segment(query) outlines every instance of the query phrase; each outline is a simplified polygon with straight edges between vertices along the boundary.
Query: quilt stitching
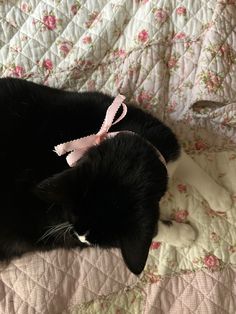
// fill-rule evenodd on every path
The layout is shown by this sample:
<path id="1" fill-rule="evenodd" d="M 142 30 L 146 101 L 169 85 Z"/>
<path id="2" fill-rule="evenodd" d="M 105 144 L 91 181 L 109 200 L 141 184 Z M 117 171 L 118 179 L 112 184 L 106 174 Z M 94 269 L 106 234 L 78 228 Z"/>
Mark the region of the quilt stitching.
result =
<path id="1" fill-rule="evenodd" d="M 144 108 L 155 112 L 167 120 L 171 117 L 171 126 L 174 121 L 186 119 L 187 127 L 191 117 L 193 123 L 203 123 L 201 111 L 196 118 L 190 115 L 191 107 L 198 97 L 204 99 L 207 89 L 218 85 L 218 77 L 206 78 L 207 82 L 201 81 L 201 71 L 213 71 L 218 68 L 225 67 L 221 82 L 222 89 L 218 89 L 214 96 L 211 91 L 207 93 L 216 100 L 222 97 L 230 103 L 236 90 L 233 86 L 227 92 L 225 87 L 229 86 L 233 76 L 234 63 L 226 64 L 219 46 L 218 51 L 212 56 L 204 50 L 217 40 L 213 35 L 227 48 L 226 44 L 232 45 L 236 25 L 230 15 L 234 8 L 229 6 L 226 1 L 203 1 L 195 2 L 193 7 L 188 1 L 173 1 L 168 8 L 168 1 L 122 1 L 116 2 L 107 0 L 102 2 L 60 0 L 58 1 L 41 0 L 29 2 L 33 10 L 24 12 L 23 5 L 24 1 L 9 1 L 0 5 L 2 29 L 0 36 L 0 70 L 1 76 L 14 74 L 14 66 L 25 66 L 25 77 L 43 83 L 59 87 L 86 90 L 97 89 L 115 94 L 119 91 L 124 93 Z M 137 283 L 137 279 L 127 272 L 120 255 L 115 253 L 96 252 L 97 260 L 93 260 L 92 256 L 73 251 L 69 257 L 64 253 L 60 256 L 65 258 L 67 268 L 60 263 L 58 252 L 53 253 L 49 259 L 43 253 L 35 255 L 50 271 L 54 270 L 61 280 L 51 289 L 39 278 L 27 273 L 27 262 L 23 265 L 16 262 L 4 270 L 0 278 L 5 287 L 9 285 L 7 274 L 11 275 L 15 271 L 19 272 L 18 280 L 5 291 L 6 297 L 17 298 L 14 289 L 18 289 L 19 279 L 29 283 L 29 287 L 33 287 L 21 301 L 22 306 L 15 309 L 17 313 L 23 313 L 27 303 L 31 312 L 37 309 L 33 299 L 35 291 L 44 291 L 47 302 L 42 310 L 47 314 L 53 301 L 58 297 L 57 293 L 67 281 L 71 281 L 75 291 L 80 291 L 83 285 L 83 295 L 80 300 L 86 302 L 104 294 L 117 291 L 133 283 Z M 154 276 L 169 274 L 171 276 L 189 269 L 194 270 L 205 268 L 204 259 L 206 254 L 213 254 L 222 267 L 234 261 L 235 233 L 235 214 L 227 217 L 205 217 L 209 228 L 205 233 L 206 239 L 205 243 L 197 242 L 196 247 L 176 251 L 164 244 L 155 251 L 151 251 L 143 279 L 148 280 L 147 272 Z M 63 22 L 60 28 L 49 31 L 49 36 L 40 38 L 40 28 L 29 29 L 32 18 L 43 24 L 43 8 L 47 11 L 53 10 Z M 196 206 L 196 211 L 190 213 L 190 221 L 202 231 L 206 225 L 199 218 L 202 197 L 194 190 L 186 186 L 191 196 L 188 202 L 183 202 L 183 206 Z M 219 126 L 233 140 L 233 128 L 229 128 L 230 136 L 223 128 L 218 119 L 233 122 L 235 107 L 223 107 L 220 116 L 209 115 L 206 123 L 212 124 L 215 129 Z M 84 73 L 77 79 L 73 77 L 73 70 L 77 68 L 76 59 L 93 62 L 90 68 L 85 66 L 78 67 L 79 71 Z M 59 41 L 72 40 L 73 46 L 66 56 L 60 53 Z M 47 58 L 52 59 L 54 68 L 48 71 L 42 69 L 42 63 Z M 78 279 L 75 271 L 80 263 L 88 271 Z M 38 47 L 39 64 L 27 51 Z M 129 67 L 134 68 L 136 82 L 128 84 L 131 80 Z M 104 258 L 112 261 L 108 275 L 105 270 Z M 83 36 L 90 36 L 92 41 L 91 46 L 82 43 Z M 108 33 L 109 29 L 119 32 L 114 41 Z M 193 136 L 195 145 L 206 145 L 197 138 L 196 132 Z M 193 264 L 194 253 L 198 249 L 199 264 Z M 92 275 L 97 275 L 98 282 L 96 287 L 91 284 Z M 162 86 L 155 80 L 163 69 Z M 9 50 L 19 44 L 22 51 L 17 53 Z M 114 301 L 110 306 L 109 311 L 120 305 Z M 229 28 L 222 31 L 222 21 L 226 22 Z M 78 5 L 75 14 L 70 11 L 73 5 Z M 118 19 L 118 14 L 126 15 L 123 22 Z M 195 85 L 186 92 L 186 83 Z M 218 242 L 210 242 L 211 232 Z M 186 36 L 179 40 L 172 37 L 177 35 Z M 23 36 L 28 36 L 28 41 L 20 41 Z M 80 23 L 91 22 L 88 28 Z M 0 302 L 0 309 L 4 307 L 3 298 Z M 67 302 L 73 307 L 75 301 L 71 300 Z M 205 24 L 215 22 L 207 29 Z M 219 234 L 220 224 L 225 226 Z M 97 24 L 96 13 L 101 20 Z M 144 29 L 139 42 L 138 35 Z M 176 193 L 177 180 L 173 187 Z M 89 87 L 90 81 L 94 81 L 93 86 Z M 168 16 L 164 22 L 166 9 Z M 72 31 L 77 30 L 76 34 L 72 36 Z M 74 259 L 79 258 L 79 262 L 75 263 Z M 116 76 L 121 76 L 116 83 Z M 103 69 L 107 70 L 103 77 Z M 73 299 L 79 301 L 76 295 Z M 185 72 L 183 66 L 188 67 Z M 195 88 L 199 88 L 198 95 Z M 195 129 L 191 127 L 190 133 Z M 14 21 L 16 15 L 18 20 Z M 98 54 L 96 50 L 101 50 Z"/>
<path id="2" fill-rule="evenodd" d="M 202 303 L 207 301 L 208 302 L 213 303 L 220 313 L 228 313 L 225 308 L 221 307 L 221 305 L 215 302 L 210 297 L 211 294 L 213 290 L 217 285 L 222 284 L 220 281 L 220 278 L 217 278 L 217 279 L 208 272 L 207 274 L 205 271 L 204 275 L 207 276 L 211 276 L 214 281 L 214 285 L 207 295 L 205 294 L 197 287 L 192 285 L 195 280 L 196 273 L 189 276 L 181 276 L 179 279 L 179 286 L 181 281 L 186 283 L 182 291 L 178 291 L 175 295 L 171 289 L 171 285 L 168 289 L 168 285 L 172 280 L 171 278 L 165 281 L 165 285 L 163 285 L 163 282 L 159 284 L 161 284 L 162 294 L 164 289 L 166 291 L 171 295 L 172 295 L 175 301 L 179 300 L 181 304 L 188 308 L 190 314 L 191 313 L 198 313 L 198 309 L 202 304 Z M 194 292 L 195 291 L 199 292 L 203 298 L 200 304 L 198 304 L 198 307 L 194 309 L 195 310 L 189 308 L 187 304 L 184 302 L 184 298 L 182 296 L 185 292 L 187 288 L 188 290 L 190 285 Z M 151 306 L 156 308 L 158 310 L 162 310 L 157 305 L 151 304 Z M 224 288 L 228 291 L 229 288 L 225 285 Z M 225 275 L 223 273 L 218 275 L 220 276 L 220 277 Z M 147 311 L 147 303 L 145 307 Z M 220 286 L 218 289 L 221 290 Z M 222 310 L 223 312 L 220 311 Z"/>

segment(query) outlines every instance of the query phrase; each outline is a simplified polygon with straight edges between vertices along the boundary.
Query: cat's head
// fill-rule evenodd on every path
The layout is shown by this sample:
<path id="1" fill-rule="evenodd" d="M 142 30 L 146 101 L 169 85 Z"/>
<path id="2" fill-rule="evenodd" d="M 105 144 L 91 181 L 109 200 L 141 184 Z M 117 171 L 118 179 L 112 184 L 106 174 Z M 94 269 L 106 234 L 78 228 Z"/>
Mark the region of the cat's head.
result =
<path id="1" fill-rule="evenodd" d="M 145 265 L 150 245 L 155 232 L 156 226 L 159 216 L 159 201 L 165 192 L 167 185 L 167 172 L 165 167 L 158 157 L 155 148 L 138 135 L 127 133 L 121 133 L 112 138 L 106 140 L 99 145 L 93 147 L 80 159 L 75 167 L 71 168 L 44 181 L 38 185 L 39 194 L 44 198 L 56 203 L 66 209 L 69 219 L 77 234 L 81 236 L 86 235 L 85 240 L 91 244 L 106 248 L 120 247 L 125 263 L 134 274 L 140 274 Z"/>

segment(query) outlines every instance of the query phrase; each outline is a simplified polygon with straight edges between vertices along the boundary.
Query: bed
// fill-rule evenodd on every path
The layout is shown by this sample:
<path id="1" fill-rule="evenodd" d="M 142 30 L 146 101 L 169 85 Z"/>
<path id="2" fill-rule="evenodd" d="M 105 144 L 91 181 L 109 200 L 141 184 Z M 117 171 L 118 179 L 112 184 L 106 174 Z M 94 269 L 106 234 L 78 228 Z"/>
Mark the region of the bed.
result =
<path id="1" fill-rule="evenodd" d="M 126 96 L 127 101 L 134 101 L 141 107 L 151 112 L 171 126 L 178 136 L 184 148 L 205 171 L 230 192 L 234 206 L 229 210 L 211 209 L 199 192 L 185 183 L 183 178 L 174 177 L 161 204 L 162 210 L 178 222 L 189 221 L 198 231 L 198 238 L 190 248 L 178 249 L 163 243 L 153 242 L 144 272 L 138 278 L 128 271 L 118 250 L 102 250 L 95 248 L 68 251 L 57 250 L 47 253 L 29 254 L 6 265 L 0 265 L 0 313 L 4 314 L 105 313 L 143 313 L 147 314 L 162 313 L 218 313 L 236 313 L 236 70 L 236 0 L 230 0 L 86 0 L 32 0 L 28 1 L 12 0 L 0 0 L 0 77 L 12 76 L 63 89 L 78 91 L 100 91 L 113 95 L 120 93 Z"/>

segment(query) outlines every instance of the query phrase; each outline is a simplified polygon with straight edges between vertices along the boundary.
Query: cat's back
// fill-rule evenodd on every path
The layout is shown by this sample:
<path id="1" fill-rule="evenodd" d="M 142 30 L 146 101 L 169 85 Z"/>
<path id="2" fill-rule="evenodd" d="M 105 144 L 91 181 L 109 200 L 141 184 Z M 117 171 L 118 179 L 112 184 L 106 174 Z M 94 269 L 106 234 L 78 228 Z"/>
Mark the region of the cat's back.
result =
<path id="1" fill-rule="evenodd" d="M 0 81 L 0 139 L 1 143 L 0 152 L 0 167 L 5 167 L 10 166 L 18 172 L 30 168 L 40 173 L 47 175 L 63 169 L 67 165 L 53 151 L 55 145 L 80 137 L 96 132 L 99 128 L 104 118 L 104 114 L 107 106 L 111 103 L 112 98 L 100 93 L 81 93 L 65 91 L 41 85 L 36 84 L 32 82 L 13 78 L 2 78 Z"/>
<path id="2" fill-rule="evenodd" d="M 43 109 L 48 107 L 45 105 L 58 100 L 63 92 L 59 90 L 34 83 L 29 81 L 13 78 L 0 78 L 0 112 L 4 114 L 3 118 L 6 119 L 7 114 L 9 118 L 12 117 L 23 117 L 24 114 L 30 113 L 33 111 L 35 112 Z"/>

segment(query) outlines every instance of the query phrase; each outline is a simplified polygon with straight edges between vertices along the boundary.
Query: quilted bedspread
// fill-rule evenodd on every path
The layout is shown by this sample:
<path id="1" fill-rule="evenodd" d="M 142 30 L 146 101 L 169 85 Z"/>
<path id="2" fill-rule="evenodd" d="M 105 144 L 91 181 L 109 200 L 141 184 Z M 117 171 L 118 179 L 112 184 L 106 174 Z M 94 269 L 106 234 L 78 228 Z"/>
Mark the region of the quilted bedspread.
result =
<path id="1" fill-rule="evenodd" d="M 198 238 L 190 248 L 178 249 L 163 243 L 153 242 L 145 270 L 139 278 L 131 274 L 125 266 L 118 250 L 101 250 L 97 248 L 90 248 L 83 251 L 75 250 L 70 251 L 58 250 L 47 253 L 30 254 L 14 261 L 9 265 L 0 264 L 0 314 L 50 313 L 147 313 L 184 313 L 236 313 L 236 106 L 236 0 L 230 0 L 30 0 L 0 0 L 0 77 L 13 76 L 64 89 L 80 91 L 98 90 L 114 95 L 120 93 L 162 119 L 176 131 L 184 148 L 204 170 L 231 193 L 234 205 L 231 210 L 211 209 L 197 190 L 184 182 L 184 178 L 174 177 L 161 206 L 169 216 L 179 222 L 189 221 L 198 231 Z"/>

